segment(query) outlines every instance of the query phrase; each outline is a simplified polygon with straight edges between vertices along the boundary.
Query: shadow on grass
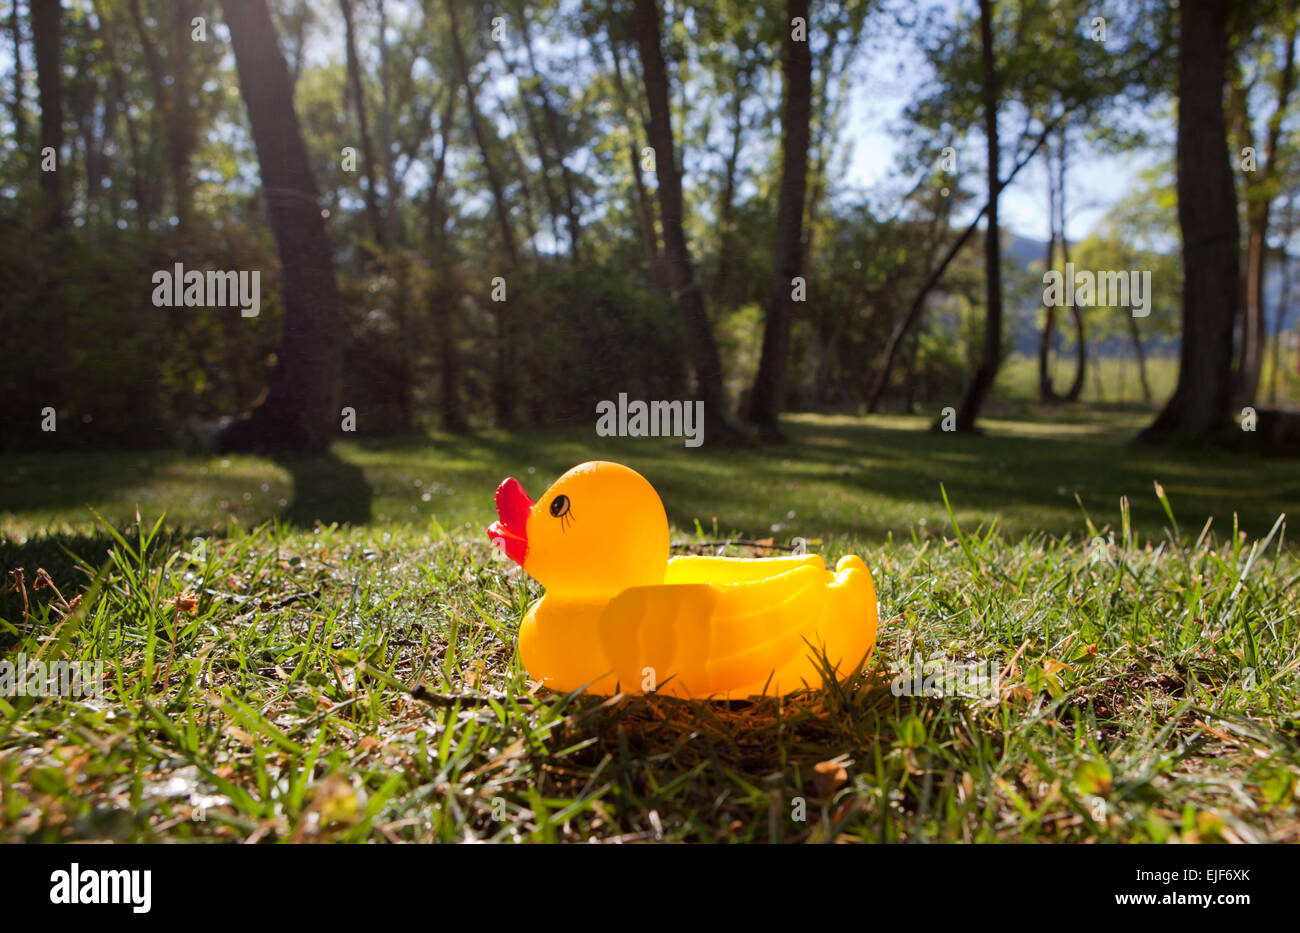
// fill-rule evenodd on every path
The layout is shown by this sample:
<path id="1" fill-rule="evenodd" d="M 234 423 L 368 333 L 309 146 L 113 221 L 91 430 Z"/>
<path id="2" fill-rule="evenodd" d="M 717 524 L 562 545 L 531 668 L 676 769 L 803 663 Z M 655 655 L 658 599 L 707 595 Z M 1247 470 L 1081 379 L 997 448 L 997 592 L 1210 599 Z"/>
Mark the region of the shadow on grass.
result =
<path id="1" fill-rule="evenodd" d="M 316 522 L 361 525 L 370 522 L 373 498 L 373 491 L 361 467 L 341 459 L 332 452 L 320 455 L 276 455 L 273 459 L 276 464 L 291 474 L 294 492 L 292 500 L 280 515 L 283 520 L 300 527 L 312 527 Z"/>
<path id="2" fill-rule="evenodd" d="M 1120 496 L 1128 496 L 1135 524 L 1158 537 L 1167 522 L 1151 483 L 1158 480 L 1168 492 L 1181 525 L 1198 530 L 1208 515 L 1230 530 L 1235 512 L 1248 533 L 1263 534 L 1300 493 L 1294 464 L 1218 449 L 1172 450 L 1133 446 L 1136 418 L 1073 412 L 1048 422 L 990 419 L 983 436 L 963 437 L 924 430 L 922 418 L 791 415 L 782 422 L 791 443 L 774 447 L 689 449 L 678 439 L 602 438 L 586 427 L 355 441 L 326 456 L 279 455 L 262 470 L 243 461 L 229 474 L 202 458 L 185 458 L 169 452 L 23 455 L 0 482 L 0 515 L 12 511 L 18 529 L 83 519 L 90 504 L 118 526 L 130 523 L 135 502 L 141 502 L 146 516 L 165 512 L 192 527 L 216 527 L 228 511 L 247 526 L 276 517 L 301 528 L 319 523 L 424 522 L 435 517 L 441 526 L 478 528 L 492 519 L 492 492 L 505 476 L 515 475 L 536 498 L 567 468 L 592 458 L 622 461 L 642 473 L 657 487 L 673 525 L 688 533 L 698 519 L 705 532 L 748 537 L 845 536 L 865 539 L 904 534 L 923 518 L 933 532 L 949 529 L 939 490 L 943 482 L 960 520 L 972 529 L 997 518 L 1005 533 L 1083 534 L 1087 527 L 1075 495 L 1099 524 L 1118 520 Z M 24 516 L 42 512 L 63 513 L 24 522 Z"/>
<path id="3" fill-rule="evenodd" d="M 22 541 L 0 536 L 0 620 L 8 624 L 0 626 L 0 655 L 17 643 L 18 637 L 8 626 L 19 629 L 30 623 L 32 633 L 42 636 L 54 629 L 62 615 L 55 610 L 61 599 L 70 600 L 85 594 L 95 575 L 110 564 L 109 552 L 120 545 L 112 533 L 101 526 L 96 530 L 84 533 L 61 532 L 35 535 Z M 165 554 L 184 548 L 191 542 L 208 534 L 191 528 L 163 529 L 149 544 L 148 551 L 152 555 Z M 147 539 L 152 527 L 146 523 L 139 529 L 119 525 L 118 530 L 131 548 L 138 548 L 142 533 Z M 54 588 L 39 581 L 39 571 L 44 571 Z"/>

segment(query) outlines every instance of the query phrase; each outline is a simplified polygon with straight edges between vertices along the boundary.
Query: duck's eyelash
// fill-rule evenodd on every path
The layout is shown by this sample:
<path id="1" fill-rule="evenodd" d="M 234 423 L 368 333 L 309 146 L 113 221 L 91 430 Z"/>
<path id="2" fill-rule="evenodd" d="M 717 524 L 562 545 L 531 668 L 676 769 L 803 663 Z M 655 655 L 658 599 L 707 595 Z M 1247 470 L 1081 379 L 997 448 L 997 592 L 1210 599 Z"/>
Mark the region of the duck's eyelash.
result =
<path id="1" fill-rule="evenodd" d="M 574 519 L 571 509 L 563 514 L 560 518 L 562 532 L 567 532 L 569 525 Z"/>

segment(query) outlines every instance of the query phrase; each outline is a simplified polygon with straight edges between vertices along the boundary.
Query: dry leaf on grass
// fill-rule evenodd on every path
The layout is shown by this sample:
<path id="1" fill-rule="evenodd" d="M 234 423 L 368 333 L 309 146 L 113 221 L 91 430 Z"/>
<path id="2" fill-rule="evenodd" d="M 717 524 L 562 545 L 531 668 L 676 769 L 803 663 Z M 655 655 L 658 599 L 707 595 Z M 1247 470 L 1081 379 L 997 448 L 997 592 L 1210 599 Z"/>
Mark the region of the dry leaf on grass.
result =
<path id="1" fill-rule="evenodd" d="M 848 779 L 847 770 L 838 758 L 820 762 L 815 765 L 813 771 L 813 783 L 819 797 L 827 797 L 846 784 Z"/>

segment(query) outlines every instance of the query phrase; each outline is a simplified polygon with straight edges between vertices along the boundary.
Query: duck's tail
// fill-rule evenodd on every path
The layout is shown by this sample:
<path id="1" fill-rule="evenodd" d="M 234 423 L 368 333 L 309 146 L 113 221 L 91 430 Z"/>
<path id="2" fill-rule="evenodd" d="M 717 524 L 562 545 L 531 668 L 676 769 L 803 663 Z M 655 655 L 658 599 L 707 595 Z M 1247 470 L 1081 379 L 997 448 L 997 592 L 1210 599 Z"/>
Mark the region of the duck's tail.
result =
<path id="1" fill-rule="evenodd" d="M 822 685 L 828 666 L 837 680 L 844 680 L 861 670 L 873 654 L 876 640 L 878 608 L 873 580 L 865 563 L 858 556 L 848 555 L 838 561 L 834 574 L 827 572 L 826 599 L 822 604 L 820 621 L 794 656 L 770 677 L 766 684 L 755 684 L 737 693 L 786 693 L 803 686 L 816 688 Z"/>
<path id="2" fill-rule="evenodd" d="M 870 658 L 875 646 L 878 620 L 878 605 L 873 579 L 864 561 L 856 555 L 846 555 L 837 562 L 834 581 L 829 586 L 831 596 L 819 634 L 824 644 L 827 660 L 836 667 L 837 676 L 842 679 L 860 670 Z"/>

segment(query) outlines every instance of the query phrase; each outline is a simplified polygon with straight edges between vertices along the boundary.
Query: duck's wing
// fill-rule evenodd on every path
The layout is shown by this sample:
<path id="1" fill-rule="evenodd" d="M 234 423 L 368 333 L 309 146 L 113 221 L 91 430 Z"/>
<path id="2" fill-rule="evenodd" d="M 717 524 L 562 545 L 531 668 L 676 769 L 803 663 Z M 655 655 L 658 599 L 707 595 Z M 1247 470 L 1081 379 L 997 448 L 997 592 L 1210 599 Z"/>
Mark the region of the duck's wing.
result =
<path id="1" fill-rule="evenodd" d="M 749 583 L 768 579 L 805 566 L 813 567 L 818 570 L 826 570 L 821 556 L 814 554 L 780 556 L 769 558 L 738 558 L 690 555 L 675 557 L 668 561 L 664 583 L 671 584 L 708 583 L 718 585 L 732 583 Z"/>
<path id="2" fill-rule="evenodd" d="M 656 690 L 678 696 L 703 697 L 724 694 L 759 683 L 801 652 L 807 652 L 824 613 L 828 596 L 828 573 L 823 569 L 806 562 L 787 572 L 753 582 L 715 584 L 685 583 L 630 588 L 613 599 L 603 612 L 598 626 L 600 644 L 624 691 L 645 692 Z"/>

